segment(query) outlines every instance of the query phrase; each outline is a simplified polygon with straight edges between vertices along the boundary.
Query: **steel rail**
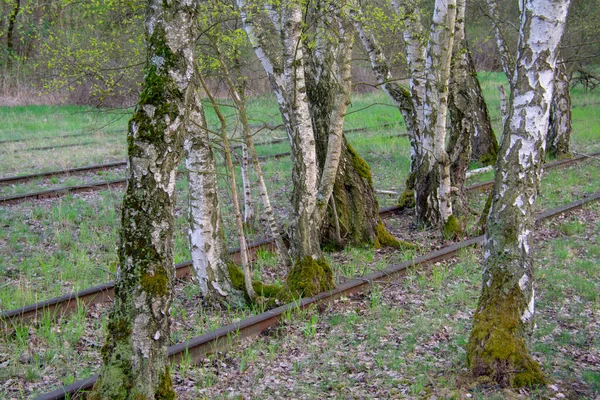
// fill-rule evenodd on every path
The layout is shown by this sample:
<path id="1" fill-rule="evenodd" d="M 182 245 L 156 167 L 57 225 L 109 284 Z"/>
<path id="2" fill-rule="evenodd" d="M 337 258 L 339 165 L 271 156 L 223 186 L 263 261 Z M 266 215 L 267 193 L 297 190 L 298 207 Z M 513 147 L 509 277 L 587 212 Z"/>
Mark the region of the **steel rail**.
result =
<path id="1" fill-rule="evenodd" d="M 114 297 L 114 281 L 111 281 L 75 292 L 43 301 L 20 308 L 6 311 L 0 313 L 0 329 L 6 330 L 9 327 L 19 322 L 25 322 L 34 319 L 44 313 L 49 313 L 52 319 L 64 316 L 76 310 L 80 304 L 87 306 L 111 301 Z M 248 252 L 251 260 L 255 260 L 257 251 L 260 250 L 266 250 L 275 251 L 275 242 L 271 239 L 264 239 L 248 245 Z M 176 275 L 177 278 L 184 278 L 192 275 L 192 261 L 188 260 L 175 265 Z M 240 247 L 227 249 L 233 262 L 240 264 L 241 260 Z"/>
<path id="2" fill-rule="evenodd" d="M 229 347 L 244 338 L 258 335 L 266 329 L 279 323 L 287 312 L 315 305 L 327 304 L 340 297 L 349 295 L 366 290 L 376 284 L 392 281 L 401 276 L 411 267 L 423 266 L 452 258 L 462 249 L 470 247 L 483 242 L 484 236 L 478 236 L 399 264 L 394 265 L 366 276 L 348 281 L 330 291 L 324 292 L 312 297 L 302 299 L 297 302 L 290 303 L 238 322 L 224 326 L 208 333 L 169 347 L 168 354 L 170 363 L 176 363 L 185 358 L 197 364 L 206 355 Z M 37 397 L 36 400 L 58 400 L 74 395 L 86 396 L 84 391 L 92 388 L 97 379 L 98 374 L 86 379 Z M 600 191 L 584 199 L 547 211 L 536 216 L 536 223 L 563 213 L 579 209 L 588 203 L 600 200 Z"/>
<path id="3" fill-rule="evenodd" d="M 18 321 L 27 321 L 35 318 L 39 314 L 47 312 L 51 313 L 53 318 L 67 314 L 75 310 L 80 303 L 88 306 L 109 301 L 114 296 L 114 281 L 103 284 L 40 302 L 17 309 L 10 310 L 0 313 L 0 329 L 4 329 Z M 249 252 L 251 257 L 255 257 L 256 252 L 260 249 L 275 251 L 273 239 L 264 239 L 249 245 Z M 190 275 L 191 271 L 191 262 L 189 260 L 176 265 L 176 271 L 177 277 L 185 277 Z M 404 210 L 398 206 L 382 207 L 379 211 L 380 216 L 387 216 Z M 468 191 L 481 191 L 493 184 L 492 180 L 464 188 Z M 574 162 L 578 160 L 574 158 L 548 164 L 547 168 L 552 166 L 556 167 L 561 166 L 568 165 L 567 161 Z M 239 247 L 228 251 L 235 262 L 240 262 Z"/>
<path id="4" fill-rule="evenodd" d="M 30 180 L 55 176 L 68 175 L 93 171 L 101 171 L 127 166 L 127 161 L 118 161 L 109 163 L 92 165 L 74 168 L 29 174 L 25 175 L 5 177 L 0 179 L 0 185 L 5 185 Z"/>
<path id="5" fill-rule="evenodd" d="M 63 187 L 41 191 L 37 192 L 0 197 L 0 204 L 6 205 L 19 203 L 28 200 L 44 199 L 60 197 L 69 193 L 77 193 L 103 190 L 112 187 L 116 187 L 123 186 L 127 180 L 126 178 L 88 184 Z M 575 157 L 549 163 L 544 166 L 544 170 L 567 166 L 586 159 L 595 157 L 600 155 L 600 151 L 586 155 L 582 155 Z M 482 191 L 487 189 L 493 185 L 492 181 L 472 185 L 469 190 L 476 191 Z M 258 157 L 262 160 L 272 158 L 280 158 L 290 153 L 278 153 L 272 155 Z"/>

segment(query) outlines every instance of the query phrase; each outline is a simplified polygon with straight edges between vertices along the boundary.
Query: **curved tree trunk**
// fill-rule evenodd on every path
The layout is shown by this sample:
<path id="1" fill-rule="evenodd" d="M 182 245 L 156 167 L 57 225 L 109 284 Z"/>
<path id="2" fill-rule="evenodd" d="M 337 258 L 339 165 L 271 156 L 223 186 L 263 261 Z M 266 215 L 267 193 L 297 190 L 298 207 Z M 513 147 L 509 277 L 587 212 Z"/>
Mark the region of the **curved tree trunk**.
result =
<path id="1" fill-rule="evenodd" d="M 418 147 L 416 139 L 419 126 L 415 104 L 420 102 L 418 80 L 411 79 L 412 96 L 410 90 L 397 84 L 393 81 L 388 61 L 375 36 L 363 26 L 362 15 L 357 4 L 353 3 L 349 13 L 350 17 L 368 55 L 377 80 L 398 108 L 405 122 L 410 140 L 411 146 L 411 159 L 409 176 L 406 181 L 405 188 L 398 201 L 399 206 L 406 208 L 412 208 L 415 204 L 414 181 L 414 169 Z M 420 64 L 425 53 L 419 52 L 420 46 L 411 46 L 408 58 L 411 71 L 415 64 Z M 418 27 L 420 22 L 416 13 L 410 27 Z M 405 33 L 406 37 L 418 36 L 418 32 L 413 34 Z M 394 1 L 394 6 L 399 10 L 399 6 Z M 411 18 L 410 14 L 407 14 L 407 19 Z"/>
<path id="2" fill-rule="evenodd" d="M 176 168 L 180 159 L 186 113 L 185 97 L 189 94 L 188 87 L 194 73 L 195 49 L 193 22 L 196 16 L 194 4 L 185 6 L 176 0 L 166 8 L 162 0 L 150 0 L 147 7 L 146 32 L 147 55 L 144 88 L 129 126 L 128 137 L 128 185 L 123 199 L 119 251 L 119 267 L 115 289 L 115 299 L 109 318 L 107 339 L 102 349 L 103 363 L 91 399 L 171 399 L 175 397 L 170 378 L 167 355 L 170 338 L 170 310 L 175 272 L 173 260 L 173 238 Z"/>
<path id="3" fill-rule="evenodd" d="M 565 158 L 571 156 L 570 149 L 570 139 L 572 127 L 570 85 L 571 76 L 564 61 L 557 64 L 556 68 L 554 86 L 554 93 L 551 104 L 548 137 L 546 147 L 546 152 L 553 157 L 558 158 Z"/>
<path id="4" fill-rule="evenodd" d="M 320 213 L 321 243 L 327 247 L 342 248 L 348 244 L 361 244 L 377 242 L 377 228 L 381 221 L 378 212 L 378 203 L 376 199 L 369 166 L 354 150 L 348 143 L 342 132 L 343 122 L 351 88 L 351 56 L 353 44 L 352 37 L 347 35 L 337 43 L 333 43 L 327 36 L 332 27 L 331 20 L 326 24 L 319 25 L 316 34 L 316 45 L 314 49 L 306 48 L 307 59 L 306 72 L 307 92 L 309 101 L 316 146 L 317 159 L 322 181 L 328 178 L 322 175 L 329 173 L 334 180 L 330 199 L 320 201 L 328 211 Z M 328 156 L 331 160 L 332 153 L 338 154 L 337 169 L 328 169 Z M 340 31 L 348 30 L 350 21 L 346 21 L 347 26 L 341 25 Z M 317 23 L 324 23 L 323 18 Z"/>
<path id="5" fill-rule="evenodd" d="M 560 0 L 527 0 L 522 11 L 518 56 L 509 115 L 505 128 L 497 164 L 491 208 L 487 222 L 485 241 L 485 263 L 481 296 L 474 316 L 473 325 L 467 349 L 467 357 L 471 370 L 475 376 L 487 376 L 502 385 L 523 386 L 543 383 L 545 379 L 539 366 L 529 355 L 526 345 L 527 338 L 533 327 L 533 318 L 535 307 L 535 292 L 533 284 L 533 260 L 532 256 L 535 202 L 539 187 L 542 170 L 550 104 L 552 97 L 556 50 L 561 38 L 569 2 Z"/>
<path id="6" fill-rule="evenodd" d="M 466 139 L 462 135 L 467 135 L 470 141 L 470 156 L 466 159 L 467 165 L 471 158 L 479 161 L 485 165 L 493 165 L 496 160 L 498 149 L 498 143 L 492 127 L 487 106 L 478 79 L 474 63 L 471 56 L 465 31 L 465 11 L 466 1 L 460 0 L 457 3 L 457 20 L 455 32 L 455 41 L 453 49 L 453 63 L 451 76 L 449 105 L 452 127 L 449 149 L 452 162 L 452 181 L 455 186 L 462 190 L 464 177 L 460 176 L 465 160 L 458 154 L 458 150 L 464 151 L 467 147 Z M 459 148 L 452 147 L 455 142 Z"/>

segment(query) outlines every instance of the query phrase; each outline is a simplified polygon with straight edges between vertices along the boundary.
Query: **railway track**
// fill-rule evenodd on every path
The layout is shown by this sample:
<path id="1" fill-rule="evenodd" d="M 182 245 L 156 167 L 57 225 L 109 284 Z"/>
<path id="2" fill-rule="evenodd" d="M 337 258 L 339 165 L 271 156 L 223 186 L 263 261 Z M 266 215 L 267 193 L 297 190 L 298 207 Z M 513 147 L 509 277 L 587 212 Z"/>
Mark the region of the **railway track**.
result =
<path id="1" fill-rule="evenodd" d="M 114 282 L 109 282 L 100 285 L 88 288 L 82 291 L 72 293 L 40 302 L 17 309 L 6 311 L 0 313 L 0 328 L 5 330 L 5 327 L 20 321 L 28 321 L 34 319 L 39 315 L 43 313 L 49 313 L 55 318 L 69 313 L 76 309 L 79 303 L 88 306 L 104 302 L 112 299 L 114 292 Z M 274 243 L 272 239 L 265 239 L 248 245 L 249 255 L 254 258 L 258 250 L 269 250 L 274 251 Z M 191 275 L 191 262 L 189 260 L 176 265 L 176 275 L 179 279 Z M 478 192 L 483 191 L 489 188 L 493 185 L 493 181 L 487 181 L 467 187 L 466 190 L 470 192 Z M 559 167 L 569 165 L 586 157 L 572 158 L 551 163 L 546 166 L 546 169 Z M 380 216 L 388 216 L 401 210 L 398 206 L 382 207 L 379 212 Z M 240 257 L 238 248 L 228 250 L 235 262 L 239 263 Z"/>
<path id="2" fill-rule="evenodd" d="M 29 193 L 5 196 L 0 198 L 0 204 L 4 205 L 15 204 L 29 200 L 46 199 L 59 197 L 71 193 L 71 194 L 102 190 L 114 187 L 120 187 L 125 185 L 127 180 L 124 178 L 114 180 L 89 184 L 69 186 Z M 30 179 L 47 177 L 60 174 L 68 174 L 115 168 L 124 166 L 127 162 L 116 162 L 114 163 L 56 171 L 45 173 L 33 174 L 20 177 L 0 178 L 0 185 L 19 182 Z M 600 151 L 589 155 L 581 155 L 568 159 L 552 162 L 545 165 L 545 170 L 567 166 L 591 157 L 595 157 L 600 156 Z M 290 154 L 286 152 L 265 156 L 260 156 L 259 159 L 280 158 Z M 485 190 L 491 186 L 491 182 L 474 185 L 473 190 Z"/>
<path id="3" fill-rule="evenodd" d="M 206 354 L 225 349 L 241 339 L 257 335 L 272 326 L 279 324 L 286 312 L 296 309 L 301 309 L 313 305 L 327 304 L 338 298 L 367 290 L 375 284 L 391 281 L 403 275 L 410 267 L 423 266 L 452 258 L 462 249 L 476 245 L 483 242 L 483 236 L 478 236 L 403 263 L 391 266 L 383 270 L 375 272 L 367 276 L 351 280 L 340 285 L 331 291 L 322 293 L 310 298 L 304 298 L 297 302 L 291 303 L 235 323 L 224 326 L 208 333 L 169 347 L 168 351 L 169 361 L 173 363 L 180 362 L 183 358 L 197 364 Z M 37 397 L 36 400 L 56 400 L 74 396 L 85 396 L 85 391 L 92 388 L 97 378 L 97 374 L 91 377 Z M 584 199 L 539 214 L 536 218 L 536 223 L 564 213 L 582 208 L 586 204 L 600 200 L 600 191 Z"/>
<path id="4" fill-rule="evenodd" d="M 90 172 L 114 169 L 123 167 L 127 165 L 127 161 L 117 161 L 114 162 L 67 169 L 44 172 L 0 178 L 0 186 L 22 182 L 36 179 L 67 175 L 73 175 L 86 172 Z M 383 124 L 372 127 L 365 127 L 350 129 L 343 132 L 350 133 L 360 132 L 372 129 L 379 129 L 396 125 L 394 124 Z M 263 146 L 285 142 L 289 139 L 285 138 L 277 138 L 272 140 L 255 143 L 255 146 Z M 270 158 L 280 158 L 289 154 L 289 152 L 285 152 L 266 156 L 261 156 L 258 158 L 262 160 Z M 407 134 L 390 135 L 389 137 L 403 137 Z M 236 145 L 231 149 L 239 149 L 242 145 Z M 49 146 L 46 148 L 57 148 L 61 146 Z M 80 136 L 78 135 L 67 135 L 62 137 Z"/>

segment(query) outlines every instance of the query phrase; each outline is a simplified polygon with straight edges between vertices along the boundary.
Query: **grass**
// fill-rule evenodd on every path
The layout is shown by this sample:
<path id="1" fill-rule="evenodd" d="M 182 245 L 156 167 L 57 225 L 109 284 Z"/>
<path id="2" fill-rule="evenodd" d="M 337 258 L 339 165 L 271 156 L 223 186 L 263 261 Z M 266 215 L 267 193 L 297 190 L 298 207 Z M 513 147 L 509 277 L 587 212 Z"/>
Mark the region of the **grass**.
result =
<path id="1" fill-rule="evenodd" d="M 289 364 L 296 380 L 314 374 L 320 381 L 308 379 L 299 392 L 309 397 L 318 393 L 333 393 L 340 397 L 361 397 L 350 389 L 367 379 L 380 380 L 380 376 L 370 375 L 369 369 L 376 365 L 383 369 L 394 386 L 389 393 L 417 397 L 432 392 L 432 378 L 438 386 L 453 387 L 461 375 L 452 369 L 453 377 L 432 376 L 432 371 L 440 371 L 438 363 L 460 362 L 461 349 L 466 344 L 469 319 L 467 313 L 451 326 L 452 338 L 427 357 L 420 355 L 421 337 L 432 329 L 443 332 L 447 315 L 460 315 L 473 308 L 479 271 L 477 253 L 464 252 L 457 263 L 435 265 L 428 274 L 412 272 L 402 287 L 407 294 L 425 293 L 415 304 L 406 304 L 406 297 L 390 298 L 386 289 L 374 290 L 365 297 L 365 304 L 329 317 L 291 314 L 285 331 L 297 330 L 302 336 L 296 344 L 315 349 L 324 340 L 322 328 L 345 335 L 337 337 L 345 346 L 365 344 L 363 350 L 373 352 L 373 359 L 356 363 L 340 361 L 331 368 L 350 378 L 331 376 L 314 364 L 316 358 L 294 360 Z M 11 309 L 114 279 L 121 191 L 111 190 L 39 202 L 29 202 L 0 209 L 0 274 L 8 284 L 0 284 L 0 310 Z M 65 364 L 87 363 L 90 375 L 98 362 L 72 353 L 85 341 L 102 342 L 102 323 L 92 324 L 77 314 L 54 326 L 43 320 L 33 328 L 15 326 L 14 335 L 0 339 L 0 365 L 10 358 L 10 367 L 0 379 L 25 379 L 46 390 L 41 382 L 50 370 L 59 375 L 62 383 L 69 383 L 84 376 L 74 376 L 75 367 Z M 597 262 L 600 257 L 599 222 L 583 256 L 578 237 L 590 231 L 586 221 L 564 220 L 555 227 L 563 240 L 550 242 L 548 259 L 577 269 L 574 275 L 564 268 L 548 269 L 539 278 L 550 285 L 544 295 L 548 302 L 564 300 L 563 291 L 577 293 L 579 301 L 596 304 L 599 272 Z M 96 145 L 27 152 L 26 148 L 78 143 L 91 138 L 38 139 L 16 144 L 1 144 L 0 175 L 34 172 L 124 159 L 124 136 L 109 132 L 91 134 Z M 371 166 L 376 188 L 401 191 L 408 171 L 410 143 L 404 138 L 388 138 L 405 130 L 402 123 L 393 127 L 350 133 L 347 138 Z M 11 138 L 36 138 L 100 127 L 104 120 L 78 107 L 0 108 L 0 115 L 8 121 L 0 130 L 0 140 Z M 171 340 L 178 342 L 262 310 L 258 309 L 225 313 L 221 316 L 205 312 L 197 287 L 192 283 L 181 284 L 173 306 L 174 324 Z M 590 161 L 582 166 L 547 172 L 541 189 L 540 206 L 546 209 L 599 190 L 598 161 Z M 328 256 L 338 282 L 415 257 L 415 253 L 392 254 L 383 259 L 370 248 L 349 248 L 340 256 Z M 575 88 L 574 95 L 575 112 L 573 147 L 582 153 L 600 149 L 597 95 Z M 345 128 L 374 126 L 399 120 L 399 115 L 382 93 L 354 97 Z M 286 156 L 278 161 L 269 160 L 262 163 L 276 214 L 284 224 L 289 210 L 291 160 Z M 121 177 L 119 170 L 81 176 L 59 177 L 2 188 L 2 195 Z M 186 221 L 186 180 L 183 174 L 177 184 L 175 244 L 175 263 L 189 259 Z M 236 371 L 248 374 L 261 359 L 277 361 L 282 351 L 293 351 L 284 341 L 273 341 L 242 354 Z M 255 123 L 277 123 L 279 116 L 272 99 L 267 97 L 254 100 L 250 107 Z M 221 377 L 211 364 L 198 369 L 187 365 L 178 373 L 205 386 L 217 384 Z M 499 121 L 496 85 L 502 81 L 499 74 L 482 74 L 484 89 L 496 127 Z M 262 253 L 254 267 L 255 278 L 283 279 L 272 274 L 277 262 L 271 253 Z M 380 321 L 403 321 L 410 333 L 399 343 L 390 334 L 401 334 L 396 327 L 359 328 L 366 314 L 375 316 L 368 322 L 378 326 Z M 229 195 L 223 178 L 220 182 L 227 237 L 234 238 Z M 33 343 L 50 349 L 43 354 L 28 350 L 34 362 L 15 365 L 11 363 L 25 351 L 25 341 L 33 339 Z M 563 346 L 586 344 L 587 337 L 567 332 L 556 338 Z M 584 370 L 579 381 L 590 387 L 598 387 L 598 371 Z M 259 147 L 260 154 L 274 154 L 289 150 L 286 143 Z M 257 142 L 285 136 L 283 131 L 264 131 L 254 137 Z M 539 341 L 540 352 L 556 353 L 556 343 Z M 250 236 L 251 241 L 266 233 L 265 226 L 256 226 Z M 475 196 L 473 206 L 480 209 L 486 195 Z M 395 198 L 387 196 L 379 199 L 381 206 L 391 205 Z M 23 131 L 10 130 L 19 125 L 19 120 L 24 120 Z M 359 111 L 373 102 L 389 104 L 375 106 Z M 125 118 L 116 123 L 125 131 Z M 401 377 L 405 372 L 411 377 L 410 382 Z M 403 306 L 391 310 L 390 303 Z M 423 315 L 423 308 L 435 310 Z M 555 328 L 543 325 L 551 334 Z M 388 371 L 402 371 L 396 377 Z M 355 304 L 351 298 L 341 303 Z M 215 121 L 208 109 L 209 120 Z M 227 245 L 237 246 L 232 239 Z"/>
<path id="2" fill-rule="evenodd" d="M 303 318 L 290 319 L 282 328 L 286 335 L 273 335 L 237 346 L 224 357 L 220 355 L 209 357 L 202 365 L 219 365 L 195 373 L 205 375 L 233 376 L 243 360 L 244 379 L 231 380 L 222 379 L 210 386 L 199 384 L 192 389 L 187 385 L 194 380 L 181 382 L 180 393 L 218 399 L 242 395 L 246 398 L 375 398 L 467 398 L 487 399 L 518 398 L 549 398 L 561 393 L 569 398 L 596 398 L 600 393 L 597 357 L 600 352 L 600 341 L 597 336 L 599 299 L 582 296 L 581 286 L 600 287 L 600 263 L 587 249 L 589 237 L 598 236 L 597 222 L 600 217 L 600 206 L 595 206 L 559 220 L 546 222 L 542 230 L 558 236 L 537 246 L 537 326 L 533 340 L 532 353 L 543 365 L 554 386 L 512 391 L 492 386 L 473 386 L 468 377 L 465 361 L 465 349 L 481 283 L 480 251 L 468 249 L 461 252 L 456 261 L 442 263 L 424 271 L 413 271 L 397 284 L 376 287 L 369 293 L 339 300 L 329 309 L 319 314 L 314 310 Z M 557 259 L 556 250 L 565 239 L 569 240 L 571 252 L 585 268 L 578 268 Z M 579 224 L 582 228 L 566 233 L 562 228 L 565 223 Z M 243 356 L 248 354 L 264 354 L 253 361 Z"/>

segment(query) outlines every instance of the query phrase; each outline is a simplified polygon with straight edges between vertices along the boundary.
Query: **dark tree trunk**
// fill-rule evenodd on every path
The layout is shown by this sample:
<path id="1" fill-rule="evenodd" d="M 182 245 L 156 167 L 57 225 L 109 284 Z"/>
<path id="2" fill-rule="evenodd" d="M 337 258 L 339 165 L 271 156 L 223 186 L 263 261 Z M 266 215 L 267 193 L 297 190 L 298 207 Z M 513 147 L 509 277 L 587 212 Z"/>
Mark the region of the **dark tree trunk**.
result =
<path id="1" fill-rule="evenodd" d="M 567 68 L 565 61 L 558 63 L 555 71 L 554 92 L 550 110 L 549 130 L 546 148 L 546 152 L 553 157 L 558 158 L 566 158 L 571 156 L 570 149 L 570 139 L 572 128 L 570 85 L 571 75 Z"/>
<path id="2" fill-rule="evenodd" d="M 7 65 L 10 69 L 12 62 L 12 58 L 14 50 L 14 46 L 13 39 L 16 21 L 18 15 L 20 11 L 20 0 L 15 0 L 14 7 L 9 19 L 6 36 L 6 45 L 8 52 Z"/>
<path id="3" fill-rule="evenodd" d="M 342 150 L 330 202 L 321 222 L 320 241 L 325 247 L 342 248 L 348 244 L 357 245 L 369 243 L 388 244 L 386 240 L 378 240 L 378 229 L 384 231 L 390 236 L 385 229 L 378 214 L 379 206 L 375 195 L 370 168 L 349 144 L 342 132 Z M 344 94 L 345 90 L 336 76 L 332 76 L 332 72 L 340 69 L 331 49 L 326 57 L 318 58 L 307 49 L 308 59 L 306 71 L 307 92 L 315 137 L 318 168 L 321 175 L 326 162 L 331 126 L 331 116 L 336 106 L 336 97 Z"/>
<path id="4" fill-rule="evenodd" d="M 186 109 L 186 102 L 195 60 L 193 35 L 194 7 L 174 1 L 167 6 L 162 0 L 150 0 L 147 5 L 146 32 L 147 55 L 144 87 L 134 114 L 129 124 L 128 139 L 128 185 L 123 199 L 119 251 L 119 266 L 115 290 L 115 299 L 109 319 L 107 340 L 102 349 L 103 366 L 90 399 L 173 399 L 175 395 L 170 378 L 167 351 L 170 340 L 170 310 L 175 272 L 173 260 L 173 239 L 176 169 L 181 155 Z"/>

